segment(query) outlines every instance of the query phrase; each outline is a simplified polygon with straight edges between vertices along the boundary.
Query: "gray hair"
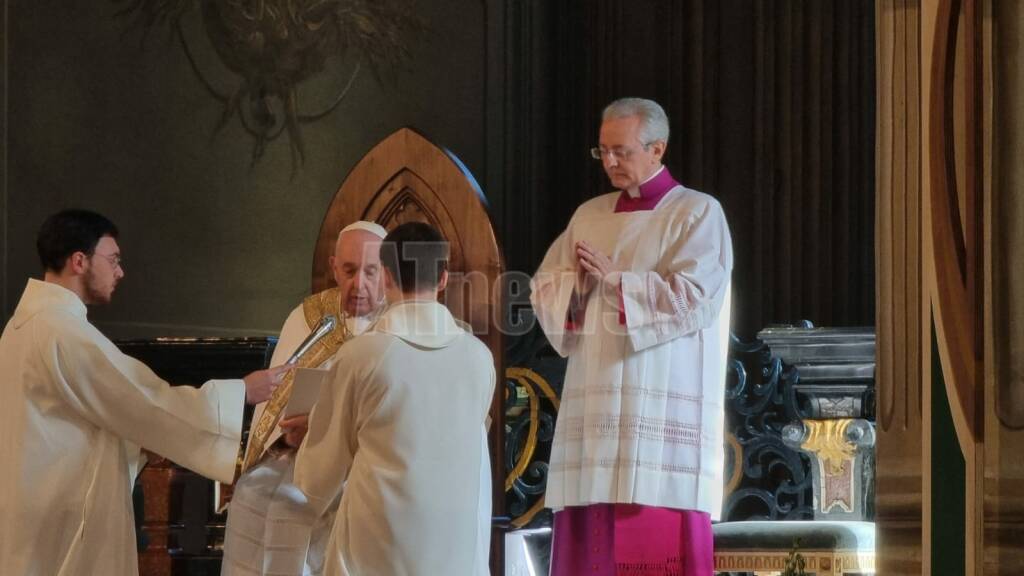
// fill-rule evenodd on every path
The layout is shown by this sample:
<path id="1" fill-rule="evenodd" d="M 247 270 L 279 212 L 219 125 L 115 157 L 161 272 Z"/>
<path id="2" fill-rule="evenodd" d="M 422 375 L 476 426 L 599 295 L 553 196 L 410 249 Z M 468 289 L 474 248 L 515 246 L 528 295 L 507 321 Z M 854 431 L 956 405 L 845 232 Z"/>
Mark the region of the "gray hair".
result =
<path id="1" fill-rule="evenodd" d="M 658 141 L 669 142 L 669 122 L 665 111 L 657 102 L 647 99 L 630 97 L 616 100 L 605 107 L 602 116 L 602 121 L 618 118 L 633 116 L 639 117 L 641 121 L 640 138 L 645 145 Z"/>

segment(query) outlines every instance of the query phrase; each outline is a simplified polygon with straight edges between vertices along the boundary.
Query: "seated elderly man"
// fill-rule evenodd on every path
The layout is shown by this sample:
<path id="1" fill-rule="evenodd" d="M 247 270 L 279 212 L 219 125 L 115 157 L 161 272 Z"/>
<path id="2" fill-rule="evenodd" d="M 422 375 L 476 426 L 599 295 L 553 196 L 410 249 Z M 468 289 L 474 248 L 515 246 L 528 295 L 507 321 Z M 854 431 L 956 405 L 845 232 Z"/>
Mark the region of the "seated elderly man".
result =
<path id="1" fill-rule="evenodd" d="M 280 421 L 283 434 L 277 426 L 291 391 L 290 382 L 286 382 L 269 401 L 258 406 L 254 416 L 243 473 L 237 483 L 228 514 L 222 576 L 276 575 L 305 575 L 321 573 L 324 553 L 333 517 L 330 511 L 322 518 L 313 515 L 305 498 L 293 484 L 295 452 L 305 432 L 306 415 Z M 299 366 L 329 367 L 336 352 L 351 339 L 364 331 L 383 302 L 379 249 L 386 230 L 373 222 L 358 221 L 344 228 L 339 234 L 330 263 L 338 286 L 308 297 L 291 312 L 284 325 L 271 363 L 285 362 L 326 315 L 339 319 L 339 325 L 301 358 Z"/>
<path id="2" fill-rule="evenodd" d="M 424 223 L 406 223 L 393 230 L 384 241 L 381 257 L 389 305 L 368 331 L 339 351 L 310 419 L 309 433 L 300 448 L 295 469 L 295 483 L 319 513 L 325 513 L 341 498 L 327 550 L 325 575 L 439 575 L 484 576 L 487 572 L 491 488 L 486 428 L 486 421 L 495 386 L 493 358 L 485 345 L 460 326 L 436 297 L 447 281 L 448 244 L 438 232 Z"/>

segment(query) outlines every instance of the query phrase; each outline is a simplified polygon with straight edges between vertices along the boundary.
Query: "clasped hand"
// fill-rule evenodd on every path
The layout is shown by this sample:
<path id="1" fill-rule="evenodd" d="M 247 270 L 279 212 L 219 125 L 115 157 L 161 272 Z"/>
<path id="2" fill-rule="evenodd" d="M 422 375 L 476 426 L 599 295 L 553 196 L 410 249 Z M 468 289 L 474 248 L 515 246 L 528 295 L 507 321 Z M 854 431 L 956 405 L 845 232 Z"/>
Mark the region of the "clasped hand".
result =
<path id="1" fill-rule="evenodd" d="M 578 272 L 578 289 L 581 296 L 586 296 L 600 282 L 610 286 L 617 286 L 621 276 L 621 272 L 607 255 L 595 248 L 588 241 L 578 241 L 576 245 L 576 254 L 579 265 Z"/>

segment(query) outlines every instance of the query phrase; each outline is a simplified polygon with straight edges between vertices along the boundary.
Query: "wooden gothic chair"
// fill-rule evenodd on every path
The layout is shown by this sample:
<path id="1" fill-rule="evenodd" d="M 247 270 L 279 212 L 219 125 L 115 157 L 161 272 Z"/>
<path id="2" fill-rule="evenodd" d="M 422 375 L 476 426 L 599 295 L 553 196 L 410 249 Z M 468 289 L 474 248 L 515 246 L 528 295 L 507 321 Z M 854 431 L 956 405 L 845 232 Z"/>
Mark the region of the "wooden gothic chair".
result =
<path id="1" fill-rule="evenodd" d="M 504 411 L 502 378 L 503 370 L 503 340 L 501 331 L 502 291 L 499 283 L 504 266 L 502 257 L 486 207 L 486 199 L 474 178 L 454 154 L 434 144 L 411 128 L 402 128 L 386 138 L 367 153 L 356 165 L 340 187 L 326 213 L 315 248 L 311 287 L 312 293 L 329 288 L 334 282 L 328 261 L 340 229 L 357 219 L 374 221 L 390 230 L 402 223 L 416 221 L 428 223 L 440 231 L 450 244 L 449 282 L 442 299 L 456 317 L 468 323 L 493 354 L 498 383 L 492 405 L 489 445 L 491 455 L 493 515 L 500 516 L 504 508 Z M 492 535 L 491 565 L 493 574 L 501 574 L 503 532 L 496 527 Z"/>

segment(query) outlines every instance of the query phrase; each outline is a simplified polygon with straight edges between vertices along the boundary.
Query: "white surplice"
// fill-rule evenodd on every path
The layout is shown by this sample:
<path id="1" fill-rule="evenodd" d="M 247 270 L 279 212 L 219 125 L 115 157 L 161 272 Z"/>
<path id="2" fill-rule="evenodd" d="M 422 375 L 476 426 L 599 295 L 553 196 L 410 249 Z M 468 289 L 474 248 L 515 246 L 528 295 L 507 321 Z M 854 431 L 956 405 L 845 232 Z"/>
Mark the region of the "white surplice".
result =
<path id="1" fill-rule="evenodd" d="M 720 512 L 723 488 L 724 385 L 729 329 L 729 301 L 732 252 L 728 228 L 720 203 L 705 194 L 678 186 L 669 191 L 653 210 L 614 213 L 618 193 L 602 195 L 583 204 L 549 250 L 532 283 L 532 303 L 543 328 L 556 352 L 569 358 L 551 456 L 545 504 L 554 509 L 600 503 L 630 503 L 707 512 L 716 519 Z M 584 239 L 609 256 L 621 272 L 604 286 L 593 290 L 581 307 L 573 303 L 577 279 L 575 244 Z M 620 325 L 620 301 L 626 322 Z"/>
<path id="2" fill-rule="evenodd" d="M 333 520 L 333 510 L 319 516 L 312 511 L 305 497 L 293 484 L 295 451 L 285 450 L 278 453 L 269 453 L 255 466 L 241 475 L 235 486 L 228 512 L 221 576 L 273 575 L 277 576 L 298 575 L 308 576 L 322 574 L 324 556 Z M 271 360 L 272 367 L 283 364 L 311 332 L 301 303 L 290 313 L 283 326 Z M 362 332 L 367 325 L 361 319 L 345 318 L 353 335 Z M 268 402 L 263 402 L 256 407 L 252 422 L 258 422 Z M 265 445 L 272 446 L 281 436 L 281 428 L 276 428 Z M 332 360 L 328 360 L 318 367 L 329 368 Z"/>
<path id="3" fill-rule="evenodd" d="M 0 572 L 25 576 L 138 575 L 131 493 L 140 458 L 139 445 L 212 479 L 231 483 L 239 448 L 245 390 L 242 380 L 209 381 L 201 388 L 171 387 L 140 362 L 123 354 L 87 320 L 87 308 L 75 293 L 53 283 L 30 280 L 0 340 L 0 369 L 3 373 L 3 400 L 0 404 L 0 490 Z"/>
<path id="4" fill-rule="evenodd" d="M 328 509 L 340 496 L 340 503 L 328 547 L 325 575 L 444 575 L 483 576 L 488 573 L 491 480 L 485 424 L 494 391 L 495 373 L 491 352 L 476 337 L 460 328 L 444 305 L 429 301 L 405 301 L 389 307 L 365 334 L 342 346 L 312 414 L 309 431 L 298 455 L 294 481 L 320 511 Z"/>

